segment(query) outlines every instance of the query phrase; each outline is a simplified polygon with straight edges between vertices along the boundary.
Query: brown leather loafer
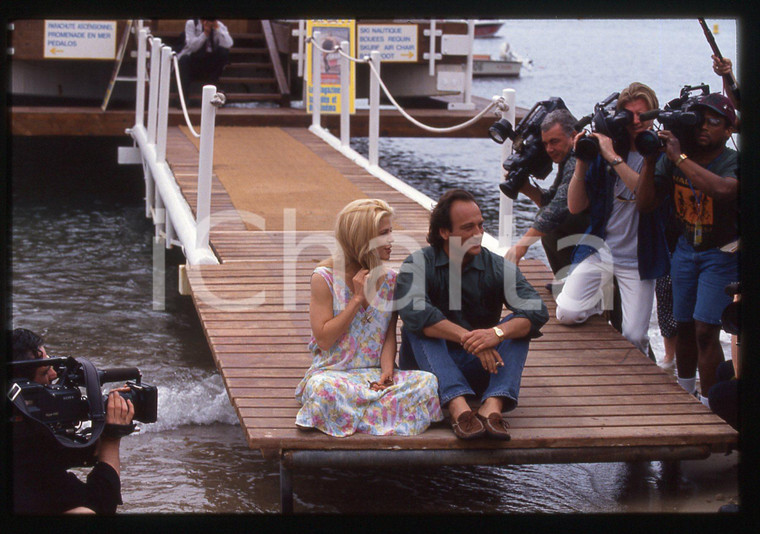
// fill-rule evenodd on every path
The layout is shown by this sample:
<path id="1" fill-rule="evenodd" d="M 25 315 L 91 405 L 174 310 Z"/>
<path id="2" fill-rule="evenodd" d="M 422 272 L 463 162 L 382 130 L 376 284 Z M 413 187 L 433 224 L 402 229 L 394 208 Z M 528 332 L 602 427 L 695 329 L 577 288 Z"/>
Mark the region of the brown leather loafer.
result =
<path id="1" fill-rule="evenodd" d="M 486 429 L 476 413 L 470 410 L 462 413 L 456 420 L 452 420 L 452 430 L 457 437 L 464 440 L 477 438 L 486 435 Z"/>
<path id="2" fill-rule="evenodd" d="M 509 426 L 508 422 L 504 419 L 500 413 L 492 413 L 487 418 L 477 413 L 477 418 L 481 421 L 489 437 L 496 439 L 507 441 L 511 439 L 511 437 L 508 430 Z"/>

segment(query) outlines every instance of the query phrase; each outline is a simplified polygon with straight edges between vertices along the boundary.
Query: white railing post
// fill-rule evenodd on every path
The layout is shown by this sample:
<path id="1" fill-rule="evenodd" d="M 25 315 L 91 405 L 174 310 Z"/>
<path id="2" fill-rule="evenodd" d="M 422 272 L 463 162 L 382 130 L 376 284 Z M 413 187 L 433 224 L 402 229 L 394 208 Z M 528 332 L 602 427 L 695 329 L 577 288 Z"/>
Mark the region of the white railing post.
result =
<path id="1" fill-rule="evenodd" d="M 500 191 L 499 212 L 498 242 L 500 248 L 508 248 L 512 246 L 513 228 L 513 201 Z M 502 117 L 515 126 L 515 89 L 503 89 L 503 97 L 507 106 L 506 111 L 502 111 Z M 503 179 L 507 175 L 502 165 L 512 151 L 512 142 L 508 137 L 502 145 L 502 156 L 500 162 L 501 175 Z"/>
<path id="2" fill-rule="evenodd" d="M 214 137 L 216 108 L 211 102 L 218 89 L 212 85 L 203 86 L 202 100 L 200 142 L 198 174 L 198 185 L 196 217 L 196 249 L 208 248 L 210 225 L 210 204 L 213 163 Z"/>
<path id="3" fill-rule="evenodd" d="M 136 76 L 137 80 L 136 95 L 135 120 L 136 125 L 144 125 L 145 95 L 146 65 L 146 52 L 147 30 L 140 28 L 137 38 L 137 69 Z M 139 21 L 141 27 L 142 21 Z"/>
<path id="4" fill-rule="evenodd" d="M 347 56 L 350 50 L 348 41 L 342 41 L 340 47 L 345 55 L 341 55 L 340 59 L 341 91 L 341 108 L 340 131 L 341 144 L 345 147 L 349 146 L 350 140 L 350 72 L 351 68 L 350 61 Z"/>
<path id="5" fill-rule="evenodd" d="M 321 127 L 321 61 L 320 52 L 316 45 L 320 44 L 319 43 L 320 32 L 314 31 L 312 38 L 312 85 L 312 125 L 316 127 Z"/>
<path id="6" fill-rule="evenodd" d="M 305 20 L 301 19 L 298 22 L 298 61 L 297 65 L 298 69 L 298 76 L 304 79 L 305 51 L 305 45 L 304 47 L 306 32 L 306 24 Z"/>
<path id="7" fill-rule="evenodd" d="M 171 80 L 171 61 L 172 49 L 168 46 L 163 46 L 161 52 L 161 60 L 159 90 L 159 100 L 156 150 L 158 161 L 164 161 L 166 154 L 168 115 L 169 99 Z"/>
<path id="8" fill-rule="evenodd" d="M 154 145 L 156 141 L 156 131 L 157 119 L 158 101 L 160 66 L 160 56 L 161 40 L 158 38 L 153 38 L 151 44 L 151 54 L 149 92 L 148 124 L 147 133 L 147 142 Z"/>
<path id="9" fill-rule="evenodd" d="M 370 79 L 369 102 L 370 107 L 369 114 L 369 142 L 368 159 L 371 166 L 377 166 L 379 161 L 378 146 L 379 142 L 380 92 L 380 87 L 378 78 L 381 74 L 381 58 L 379 50 L 373 50 L 370 54 L 370 60 L 376 71 L 377 77 L 372 73 L 370 68 Z"/>
<path id="10" fill-rule="evenodd" d="M 473 61 L 474 30 L 474 20 L 467 20 L 468 28 L 468 52 L 466 64 L 464 94 L 464 104 L 472 104 L 472 97 L 471 99 L 472 92 Z"/>
<path id="11" fill-rule="evenodd" d="M 435 40 L 437 36 L 436 27 L 436 20 L 430 20 L 430 27 L 428 31 L 430 36 L 429 53 L 429 73 L 430 77 L 435 76 L 436 42 Z"/>

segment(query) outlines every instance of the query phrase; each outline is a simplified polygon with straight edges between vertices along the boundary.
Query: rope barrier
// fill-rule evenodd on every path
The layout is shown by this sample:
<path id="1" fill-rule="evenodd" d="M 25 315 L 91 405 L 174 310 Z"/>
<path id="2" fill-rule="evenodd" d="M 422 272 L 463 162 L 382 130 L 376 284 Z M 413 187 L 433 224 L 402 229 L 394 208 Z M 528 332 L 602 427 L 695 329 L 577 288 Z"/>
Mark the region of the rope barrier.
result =
<path id="1" fill-rule="evenodd" d="M 181 82 L 178 63 L 177 54 L 173 52 L 172 57 L 173 62 L 180 101 L 186 123 L 190 131 L 195 138 L 200 138 L 200 134 L 195 131 L 190 121 L 186 106 Z"/>
<path id="2" fill-rule="evenodd" d="M 346 54 L 342 49 L 338 48 L 331 50 L 326 50 L 318 45 L 314 41 L 312 37 L 307 37 L 306 41 L 315 48 L 325 53 L 331 53 L 336 52 L 342 56 L 352 61 L 359 63 L 368 63 L 371 71 L 378 81 L 386 96 L 398 111 L 409 121 L 424 130 L 434 133 L 448 133 L 463 129 L 473 124 L 495 107 L 502 111 L 506 110 L 506 103 L 503 97 L 494 97 L 491 103 L 469 120 L 461 124 L 443 128 L 434 127 L 426 125 L 416 119 L 407 113 L 398 103 L 390 93 L 371 60 L 368 58 L 359 59 Z"/>

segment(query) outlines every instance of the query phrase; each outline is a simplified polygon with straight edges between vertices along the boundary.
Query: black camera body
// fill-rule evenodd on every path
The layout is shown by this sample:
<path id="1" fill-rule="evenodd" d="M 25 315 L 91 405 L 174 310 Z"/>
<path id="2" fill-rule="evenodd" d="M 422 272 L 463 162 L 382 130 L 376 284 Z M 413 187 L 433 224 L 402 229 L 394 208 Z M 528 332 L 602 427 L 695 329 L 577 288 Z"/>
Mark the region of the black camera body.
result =
<path id="1" fill-rule="evenodd" d="M 697 128 L 704 122 L 704 114 L 697 106 L 702 96 L 709 95 L 709 85 L 703 84 L 694 86 L 686 85 L 681 89 L 679 97 L 668 102 L 662 110 L 658 109 L 649 111 L 640 115 L 641 121 L 657 119 L 663 129 L 671 131 L 678 139 L 684 151 L 688 152 L 695 147 Z M 653 154 L 664 146 L 661 140 L 655 131 L 644 131 L 637 135 L 635 141 L 636 149 L 645 157 Z M 700 95 L 691 95 L 695 91 L 701 91 Z"/>
<path id="2" fill-rule="evenodd" d="M 590 124 L 592 132 L 600 133 L 612 139 L 614 145 L 619 148 L 626 143 L 628 134 L 625 128 L 633 122 L 633 116 L 630 111 L 624 109 L 616 110 L 617 101 L 619 96 L 619 92 L 614 92 L 602 101 L 595 105 L 593 113 L 580 119 L 576 125 L 577 131 Z M 599 141 L 594 137 L 588 135 L 576 141 L 575 152 L 577 157 L 584 161 L 592 161 L 599 153 Z"/>
<path id="3" fill-rule="evenodd" d="M 505 136 L 513 140 L 513 153 L 503 162 L 503 167 L 507 172 L 507 177 L 499 186 L 501 191 L 508 197 L 514 200 L 517 196 L 519 191 L 525 184 L 529 176 L 533 176 L 538 179 L 544 179 L 552 171 L 552 162 L 543 146 L 541 131 L 541 123 L 548 113 L 558 109 L 568 109 L 562 99 L 557 97 L 552 97 L 548 100 L 537 102 L 520 122 L 513 131 L 510 124 L 503 125 L 504 135 L 498 138 L 491 133 L 492 137 L 498 142 L 503 142 Z M 502 119 L 499 123 L 506 122 Z"/>
<path id="4" fill-rule="evenodd" d="M 100 432 L 95 435 L 94 428 L 103 429 L 108 398 L 100 392 L 101 385 L 108 382 L 125 381 L 130 391 L 119 392 L 123 398 L 131 400 L 135 409 L 134 420 L 146 423 L 157 422 L 158 387 L 141 382 L 141 374 L 138 368 L 96 369 L 86 358 L 52 357 L 8 363 L 13 371 L 12 375 L 43 365 L 51 365 L 59 376 L 54 384 L 42 385 L 26 378 L 12 378 L 8 396 L 20 414 L 14 415 L 14 421 L 25 421 L 48 430 L 62 447 L 75 449 L 66 454 L 70 467 L 90 465 L 95 442 Z"/>

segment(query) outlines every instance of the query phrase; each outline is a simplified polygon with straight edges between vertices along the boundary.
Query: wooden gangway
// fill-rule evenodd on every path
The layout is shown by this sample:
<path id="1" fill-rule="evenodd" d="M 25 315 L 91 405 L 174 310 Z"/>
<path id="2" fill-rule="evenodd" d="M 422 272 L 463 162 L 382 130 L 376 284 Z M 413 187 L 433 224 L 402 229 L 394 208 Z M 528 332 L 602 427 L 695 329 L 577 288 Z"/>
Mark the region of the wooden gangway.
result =
<path id="1" fill-rule="evenodd" d="M 283 511 L 292 511 L 292 469 L 302 466 L 320 466 L 566 463 L 696 459 L 737 448 L 738 433 L 677 385 L 672 375 L 659 368 L 598 316 L 579 326 L 561 326 L 554 317 L 555 303 L 545 284 L 553 278 L 548 268 L 538 261 L 524 260 L 519 267 L 545 301 L 552 318 L 542 329 L 544 336 L 532 341 L 523 376 L 519 407 L 508 415 L 512 437 L 510 442 L 487 440 L 463 441 L 456 438 L 446 423 L 439 423 L 418 437 L 356 435 L 343 439 L 295 428 L 295 417 L 299 407 L 293 396 L 295 388 L 312 361 L 306 347 L 310 337 L 308 314 L 310 272 L 334 245 L 329 228 L 300 229 L 291 233 L 278 229 L 254 230 L 234 215 L 235 198 L 230 198 L 218 176 L 214 176 L 211 202 L 212 226 L 210 241 L 221 265 L 188 266 L 186 270 L 192 297 L 212 353 L 250 447 L 261 451 L 263 458 L 280 461 Z M 394 232 L 397 238 L 390 264 L 397 267 L 410 251 L 399 245 L 399 235 L 407 245 L 423 246 L 429 214 L 423 207 L 356 166 L 305 129 L 276 129 L 338 172 L 344 181 L 335 187 L 354 187 L 367 196 L 386 199 L 395 209 Z M 181 130 L 172 128 L 166 157 L 190 206 L 194 209 L 197 150 Z M 292 165 L 307 167 L 313 163 L 290 161 Z M 225 166 L 250 164 L 225 160 Z M 332 193 L 325 190 L 325 204 Z M 292 201 L 297 204 L 297 187 Z"/>

